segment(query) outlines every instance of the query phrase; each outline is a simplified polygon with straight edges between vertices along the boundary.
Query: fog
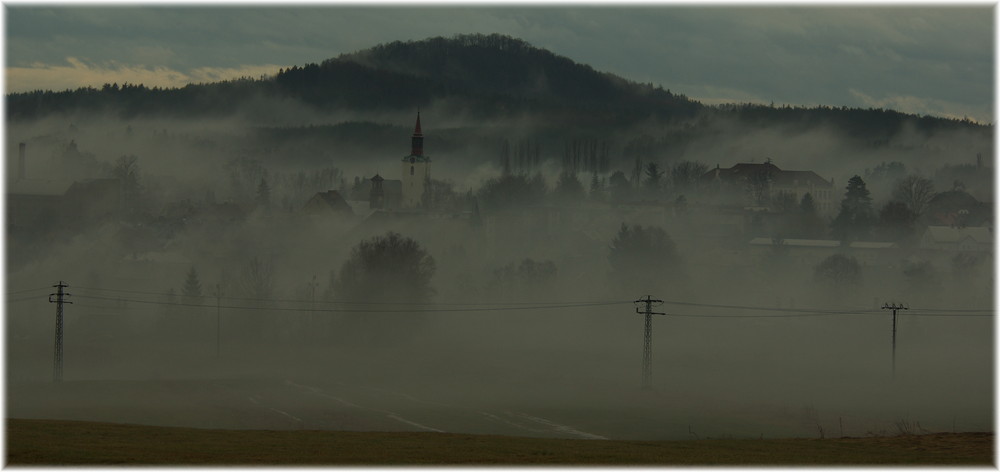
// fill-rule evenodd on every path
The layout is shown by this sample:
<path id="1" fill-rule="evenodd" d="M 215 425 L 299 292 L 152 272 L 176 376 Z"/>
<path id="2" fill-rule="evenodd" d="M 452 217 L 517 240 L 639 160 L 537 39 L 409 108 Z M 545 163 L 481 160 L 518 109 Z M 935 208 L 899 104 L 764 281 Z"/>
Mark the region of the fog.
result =
<path id="1" fill-rule="evenodd" d="M 372 213 L 363 201 L 349 213 L 309 213 L 305 208 L 315 193 L 336 190 L 349 201 L 356 177 L 367 201 L 372 175 L 401 179 L 400 158 L 409 152 L 414 113 L 328 115 L 287 107 L 265 119 L 250 106 L 242 117 L 199 121 L 77 116 L 7 124 L 8 216 L 18 188 L 18 143 L 26 143 L 26 181 L 70 182 L 113 177 L 122 156 L 135 156 L 135 192 L 98 217 L 72 222 L 59 212 L 32 224 L 9 223 L 7 242 L 7 416 L 218 428 L 438 431 L 583 438 L 684 439 L 715 437 L 819 437 L 889 435 L 907 431 L 992 431 L 994 408 L 993 247 L 962 267 L 953 253 L 920 251 L 917 233 L 904 248 L 862 259 L 860 280 L 844 287 L 816 277 L 816 266 L 830 252 L 781 253 L 749 245 L 750 238 L 783 236 L 749 229 L 744 216 L 720 213 L 709 188 L 666 186 L 619 202 L 587 195 L 593 173 L 605 181 L 617 170 L 629 177 L 636 159 L 623 151 L 630 139 L 670 137 L 684 125 L 651 123 L 597 138 L 608 142 L 610 162 L 606 171 L 577 170 L 584 192 L 568 201 L 556 199 L 566 141 L 595 137 L 540 134 L 537 121 L 513 119 L 474 126 L 444 103 L 421 110 L 425 151 L 432 159 L 431 175 L 445 191 L 433 211 Z M 832 184 L 837 206 L 852 175 L 866 177 L 876 213 L 889 201 L 895 178 L 868 177 L 866 171 L 891 161 L 934 181 L 936 192 L 952 190 L 952 179 L 934 177 L 945 166 L 976 165 L 976 154 L 993 170 L 992 137 L 958 130 L 928 134 L 908 127 L 879 145 L 860 143 L 832 127 L 759 129 L 719 119 L 710 130 L 666 151 L 655 148 L 639 158 L 667 170 L 685 160 L 712 168 L 770 159 L 783 170 L 812 170 Z M 426 298 L 400 297 L 396 277 L 365 291 L 344 292 L 344 268 L 358 244 L 391 233 L 414 240 L 434 262 Z M 524 175 L 545 181 L 547 196 L 523 205 L 510 194 L 491 201 L 482 189 L 505 174 L 500 160 L 502 140 L 538 142 L 539 158 Z M 623 225 L 661 228 L 675 245 L 674 259 L 633 259 L 635 271 L 616 266 L 609 257 Z M 328 138 L 320 131 L 289 139 L 267 138 L 260 129 L 342 125 L 347 122 L 369 123 L 392 140 Z M 647 295 L 663 300 L 652 319 L 653 389 L 640 389 L 644 318 L 634 301 Z M 54 283 L 66 282 L 64 380 L 53 383 Z M 992 179 L 963 182 L 972 195 L 992 195 Z M 901 303 L 893 355 L 892 316 L 883 303 Z M 194 269 L 200 293 L 185 293 L 185 284 Z M 260 181 L 268 182 L 267 204 L 260 203 Z M 927 262 L 922 273 L 907 269 L 916 260 Z"/>

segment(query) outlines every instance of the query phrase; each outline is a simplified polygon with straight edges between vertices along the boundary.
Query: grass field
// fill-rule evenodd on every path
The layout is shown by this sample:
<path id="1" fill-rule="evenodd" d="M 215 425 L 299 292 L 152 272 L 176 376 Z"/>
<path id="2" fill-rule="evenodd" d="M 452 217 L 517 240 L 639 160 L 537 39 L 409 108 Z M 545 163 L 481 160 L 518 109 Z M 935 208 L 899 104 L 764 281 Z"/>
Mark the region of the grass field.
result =
<path id="1" fill-rule="evenodd" d="M 554 439 L 439 433 L 225 430 L 157 427 L 89 422 L 22 419 L 6 419 L 7 465 L 456 465 L 949 465 L 994 465 L 994 433 L 949 433 L 869 438 L 653 441 L 633 441 Z"/>

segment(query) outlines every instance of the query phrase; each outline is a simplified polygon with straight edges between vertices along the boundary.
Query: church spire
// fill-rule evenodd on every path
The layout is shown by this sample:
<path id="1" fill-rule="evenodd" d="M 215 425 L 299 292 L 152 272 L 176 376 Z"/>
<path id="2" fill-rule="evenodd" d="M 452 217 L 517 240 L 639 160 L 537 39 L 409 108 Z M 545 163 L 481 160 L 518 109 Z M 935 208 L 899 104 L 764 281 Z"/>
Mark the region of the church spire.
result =
<path id="1" fill-rule="evenodd" d="M 411 138 L 411 156 L 423 156 L 422 150 L 423 141 L 423 137 L 421 129 L 420 118 L 420 113 L 418 109 L 414 132 Z"/>

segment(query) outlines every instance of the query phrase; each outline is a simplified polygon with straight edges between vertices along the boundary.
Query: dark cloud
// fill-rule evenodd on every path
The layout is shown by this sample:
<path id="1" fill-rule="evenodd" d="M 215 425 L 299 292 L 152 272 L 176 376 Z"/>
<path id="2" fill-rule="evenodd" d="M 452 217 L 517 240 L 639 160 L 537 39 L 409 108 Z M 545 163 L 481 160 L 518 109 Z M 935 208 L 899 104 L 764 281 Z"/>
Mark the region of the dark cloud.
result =
<path id="1" fill-rule="evenodd" d="M 69 56 L 89 63 L 170 68 L 188 76 L 193 68 L 233 68 L 267 64 L 291 65 L 318 61 L 384 42 L 474 32 L 509 34 L 580 62 L 638 81 L 656 83 L 693 97 L 711 100 L 751 100 L 780 103 L 867 106 L 877 103 L 925 103 L 927 109 L 905 111 L 975 117 L 992 121 L 993 55 L 993 7 L 724 7 L 638 6 L 506 7 L 315 7 L 59 7 L 9 6 L 7 14 L 7 66 L 30 67 L 34 64 L 64 64 Z"/>

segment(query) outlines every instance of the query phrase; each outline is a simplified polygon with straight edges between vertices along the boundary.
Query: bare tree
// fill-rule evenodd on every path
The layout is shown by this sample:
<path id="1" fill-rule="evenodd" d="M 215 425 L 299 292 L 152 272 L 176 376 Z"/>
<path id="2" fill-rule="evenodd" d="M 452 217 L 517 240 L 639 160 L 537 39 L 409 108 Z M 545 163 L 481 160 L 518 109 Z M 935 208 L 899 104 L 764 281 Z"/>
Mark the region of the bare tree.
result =
<path id="1" fill-rule="evenodd" d="M 250 298 L 261 299 L 265 299 L 270 298 L 273 294 L 273 289 L 274 281 L 272 264 L 255 256 L 244 266 L 240 275 L 239 284 L 239 288 L 242 294 Z"/>
<path id="2" fill-rule="evenodd" d="M 932 181 L 914 174 L 911 174 L 897 181 L 894 186 L 892 194 L 893 200 L 899 201 L 907 205 L 912 212 L 918 216 L 922 215 L 925 210 L 928 203 L 934 194 L 934 190 Z"/>

